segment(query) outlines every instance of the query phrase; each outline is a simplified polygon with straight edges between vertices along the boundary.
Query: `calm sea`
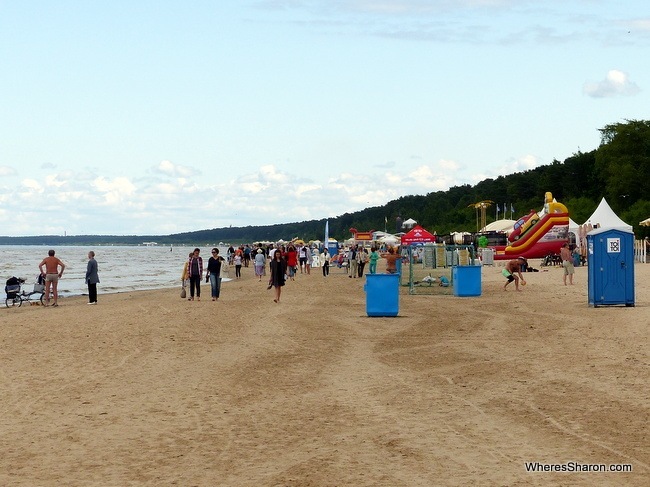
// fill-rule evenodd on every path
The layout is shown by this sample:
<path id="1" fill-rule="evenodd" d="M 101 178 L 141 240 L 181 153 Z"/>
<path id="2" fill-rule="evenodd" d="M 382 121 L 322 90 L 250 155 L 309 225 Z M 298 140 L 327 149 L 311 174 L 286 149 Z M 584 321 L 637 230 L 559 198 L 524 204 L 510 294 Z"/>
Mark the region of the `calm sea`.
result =
<path id="1" fill-rule="evenodd" d="M 147 290 L 180 286 L 180 280 L 184 264 L 194 247 L 136 246 L 62 246 L 53 248 L 66 267 L 63 277 L 59 282 L 59 292 L 62 297 L 88 294 L 85 279 L 89 251 L 93 250 L 98 263 L 100 283 L 98 287 L 98 293 L 112 293 L 139 290 Z M 2 279 L 1 294 L 4 300 L 4 284 L 12 275 L 26 279 L 23 290 L 31 291 L 39 273 L 38 266 L 50 248 L 43 246 L 0 246 L 0 279 Z M 201 248 L 201 255 L 204 260 L 204 270 L 207 265 L 211 247 Z M 227 248 L 219 246 L 220 254 L 225 257 Z"/>

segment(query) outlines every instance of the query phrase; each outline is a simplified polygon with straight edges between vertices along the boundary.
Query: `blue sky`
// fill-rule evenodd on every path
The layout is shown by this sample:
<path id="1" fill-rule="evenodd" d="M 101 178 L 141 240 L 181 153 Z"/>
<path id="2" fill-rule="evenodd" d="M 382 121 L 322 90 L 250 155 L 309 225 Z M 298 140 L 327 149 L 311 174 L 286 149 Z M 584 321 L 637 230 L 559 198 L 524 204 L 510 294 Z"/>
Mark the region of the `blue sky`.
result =
<path id="1" fill-rule="evenodd" d="M 154 1 L 0 0 L 0 235 L 79 234 L 165 234 L 226 226 L 260 225 L 327 218 L 381 204 L 406 194 L 423 194 L 539 166 L 598 148 L 600 127 L 629 119 L 648 119 L 650 79 L 650 5 L 646 1 L 572 0 L 324 0 Z"/>

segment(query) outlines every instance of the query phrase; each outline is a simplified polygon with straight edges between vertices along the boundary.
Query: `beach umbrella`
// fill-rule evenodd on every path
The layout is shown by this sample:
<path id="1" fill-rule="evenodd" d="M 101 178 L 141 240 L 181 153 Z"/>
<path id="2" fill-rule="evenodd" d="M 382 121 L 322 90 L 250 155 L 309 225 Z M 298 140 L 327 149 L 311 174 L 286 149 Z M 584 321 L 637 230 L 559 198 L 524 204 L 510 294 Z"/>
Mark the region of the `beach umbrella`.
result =
<path id="1" fill-rule="evenodd" d="M 640 222 L 640 225 L 643 226 L 650 226 L 650 218 L 649 218 L 647 219 L 646 219 Z"/>

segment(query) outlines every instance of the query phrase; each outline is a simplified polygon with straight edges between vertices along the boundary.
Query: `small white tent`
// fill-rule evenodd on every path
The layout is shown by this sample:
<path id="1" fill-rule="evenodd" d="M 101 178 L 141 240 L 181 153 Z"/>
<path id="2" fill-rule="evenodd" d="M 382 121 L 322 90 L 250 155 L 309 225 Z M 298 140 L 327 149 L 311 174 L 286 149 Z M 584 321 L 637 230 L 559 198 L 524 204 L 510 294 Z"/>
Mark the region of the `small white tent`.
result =
<path id="1" fill-rule="evenodd" d="M 418 222 L 411 218 L 410 218 L 403 222 L 402 227 L 405 228 L 409 229 L 414 227 L 417 223 Z"/>
<path id="2" fill-rule="evenodd" d="M 587 219 L 586 224 L 591 224 L 594 228 L 607 229 L 616 229 L 628 232 L 633 232 L 632 226 L 622 221 L 611 208 L 604 198 L 603 198 L 594 213 Z"/>

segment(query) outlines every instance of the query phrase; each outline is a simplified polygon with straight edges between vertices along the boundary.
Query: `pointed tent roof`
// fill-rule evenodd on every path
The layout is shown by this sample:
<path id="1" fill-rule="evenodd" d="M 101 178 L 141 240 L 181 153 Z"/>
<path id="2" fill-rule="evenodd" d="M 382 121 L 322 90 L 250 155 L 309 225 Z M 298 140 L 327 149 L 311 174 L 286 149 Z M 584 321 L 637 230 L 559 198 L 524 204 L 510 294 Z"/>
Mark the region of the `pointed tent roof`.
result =
<path id="1" fill-rule="evenodd" d="M 589 217 L 585 223 L 590 224 L 596 227 L 597 224 L 600 229 L 616 229 L 631 232 L 633 231 L 632 226 L 622 221 L 611 208 L 604 198 L 603 198 L 594 213 Z"/>
<path id="2" fill-rule="evenodd" d="M 401 237 L 401 241 L 402 245 L 406 245 L 415 243 L 434 242 L 436 241 L 436 237 L 432 234 L 419 225 L 417 225 L 408 232 Z"/>

